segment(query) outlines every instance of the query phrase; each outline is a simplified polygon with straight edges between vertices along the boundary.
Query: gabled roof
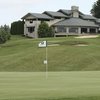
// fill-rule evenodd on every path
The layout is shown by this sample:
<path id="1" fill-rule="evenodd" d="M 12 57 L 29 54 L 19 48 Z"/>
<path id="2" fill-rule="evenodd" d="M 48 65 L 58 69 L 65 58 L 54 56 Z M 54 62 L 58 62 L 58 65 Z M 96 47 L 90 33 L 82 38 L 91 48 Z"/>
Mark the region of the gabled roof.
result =
<path id="1" fill-rule="evenodd" d="M 61 12 L 66 15 L 71 15 L 72 13 L 72 11 L 70 10 L 61 9 L 57 11 L 60 12 Z"/>
<path id="2" fill-rule="evenodd" d="M 78 18 L 72 18 L 68 19 L 55 23 L 54 26 L 73 26 L 77 27 L 77 26 L 90 27 L 100 27 L 94 23 L 96 22 L 94 22 L 85 20 Z"/>
<path id="3" fill-rule="evenodd" d="M 42 14 L 46 14 L 52 17 L 56 17 L 63 18 L 67 18 L 68 16 L 60 12 L 47 11 L 46 11 Z"/>
<path id="4" fill-rule="evenodd" d="M 61 12 L 66 15 L 71 15 L 72 14 L 72 10 L 61 9 L 57 11 L 60 12 Z M 83 13 L 79 11 L 80 16 L 81 15 L 85 15 Z"/>
<path id="5" fill-rule="evenodd" d="M 29 15 L 33 16 L 33 19 L 48 19 L 49 20 L 54 19 L 49 16 L 45 14 L 35 13 L 29 13 L 27 14 L 20 19 L 25 19 L 29 16 L 31 16 Z"/>
<path id="6" fill-rule="evenodd" d="M 80 15 L 80 17 L 84 18 L 82 19 L 91 20 L 96 20 L 96 18 L 90 15 Z"/>

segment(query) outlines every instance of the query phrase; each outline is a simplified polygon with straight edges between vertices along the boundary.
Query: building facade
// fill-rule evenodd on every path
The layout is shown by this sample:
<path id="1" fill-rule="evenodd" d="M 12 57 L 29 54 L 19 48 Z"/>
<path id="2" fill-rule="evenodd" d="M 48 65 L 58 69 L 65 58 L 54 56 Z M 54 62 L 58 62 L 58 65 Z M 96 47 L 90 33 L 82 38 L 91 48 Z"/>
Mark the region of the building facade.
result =
<path id="1" fill-rule="evenodd" d="M 56 12 L 50 11 L 46 11 L 41 14 L 37 13 L 29 13 L 27 14 L 23 17 L 21 18 L 25 21 L 24 28 L 24 35 L 27 36 L 35 38 L 38 38 L 38 28 L 41 22 L 44 21 L 47 23 L 48 23 L 48 25 L 53 27 L 55 34 L 54 32 L 54 36 L 70 35 L 74 35 L 89 34 L 95 34 L 99 32 L 100 28 L 100 19 L 98 19 L 90 15 L 82 14 L 84 13 L 80 12 L 78 7 L 77 6 L 73 6 L 72 5 L 71 10 L 69 10 L 61 9 Z"/>

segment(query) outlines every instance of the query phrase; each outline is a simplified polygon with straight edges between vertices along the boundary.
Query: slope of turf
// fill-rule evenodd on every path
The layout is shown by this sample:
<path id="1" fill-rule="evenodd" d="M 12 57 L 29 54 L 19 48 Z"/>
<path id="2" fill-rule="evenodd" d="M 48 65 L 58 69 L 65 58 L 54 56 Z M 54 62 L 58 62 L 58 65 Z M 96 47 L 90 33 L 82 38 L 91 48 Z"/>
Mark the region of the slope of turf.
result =
<path id="1" fill-rule="evenodd" d="M 45 71 L 45 66 L 43 63 L 43 62 L 45 59 L 45 48 L 38 48 L 38 43 L 43 40 L 47 40 L 48 41 L 48 45 L 55 44 L 59 44 L 59 46 L 48 46 L 48 63 L 49 71 L 80 71 L 85 70 L 89 71 L 96 70 L 100 70 L 100 39 L 99 37 L 94 39 L 78 39 L 71 37 L 59 38 L 55 38 L 37 39 L 29 39 L 19 36 L 12 36 L 12 39 L 5 44 L 1 45 L 0 46 L 0 71 L 28 71 L 32 72 L 35 71 Z M 76 46 L 79 44 L 84 44 L 88 46 Z"/>
<path id="2" fill-rule="evenodd" d="M 100 100 L 100 72 L 98 71 L 94 71 L 88 72 L 90 71 L 82 72 L 77 72 L 73 71 L 75 72 L 50 72 L 48 73 L 48 77 L 46 80 L 45 73 L 43 72 L 0 72 L 0 100 Z"/>

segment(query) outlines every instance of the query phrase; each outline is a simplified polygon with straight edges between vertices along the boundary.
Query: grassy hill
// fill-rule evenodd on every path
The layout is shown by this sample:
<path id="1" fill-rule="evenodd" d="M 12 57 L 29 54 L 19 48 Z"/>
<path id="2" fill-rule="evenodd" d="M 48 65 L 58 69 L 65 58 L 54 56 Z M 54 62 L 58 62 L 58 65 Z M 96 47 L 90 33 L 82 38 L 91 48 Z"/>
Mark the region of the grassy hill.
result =
<path id="1" fill-rule="evenodd" d="M 48 46 L 48 65 L 49 71 L 84 71 L 100 70 L 100 37 L 93 39 L 77 39 L 73 37 L 55 38 L 37 39 L 28 39 L 23 37 L 17 36 L 12 36 L 11 40 L 6 43 L 7 44 L 0 45 L 0 71 L 18 71 L 23 72 L 28 71 L 26 72 L 41 71 L 45 71 L 45 66 L 43 63 L 43 62 L 45 59 L 45 48 L 38 48 L 38 43 L 43 40 L 47 40 L 48 41 L 48 45 L 55 44 L 59 44 L 59 46 Z M 76 46 L 80 44 L 84 44 L 87 46 Z"/>

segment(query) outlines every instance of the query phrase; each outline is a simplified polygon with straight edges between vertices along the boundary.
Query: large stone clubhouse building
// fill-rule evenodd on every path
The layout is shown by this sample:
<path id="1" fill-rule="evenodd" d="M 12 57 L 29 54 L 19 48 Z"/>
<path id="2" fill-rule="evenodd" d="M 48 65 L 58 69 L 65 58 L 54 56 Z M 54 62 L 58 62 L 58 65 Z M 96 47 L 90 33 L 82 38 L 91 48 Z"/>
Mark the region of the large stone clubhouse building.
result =
<path id="1" fill-rule="evenodd" d="M 35 38 L 38 38 L 38 28 L 42 20 L 43 21 L 44 21 L 48 23 L 48 25 L 53 27 L 55 34 L 54 32 L 54 36 L 58 36 L 65 35 L 63 36 L 71 35 L 75 35 L 88 34 L 92 34 L 96 33 L 95 34 L 99 32 L 100 30 L 100 19 L 98 19 L 90 15 L 83 14 L 83 13 L 79 11 L 79 7 L 75 6 L 73 6 L 72 5 L 71 10 L 69 10 L 61 9 L 56 12 L 50 11 L 46 11 L 41 14 L 39 13 L 29 13 L 27 14 L 23 17 L 21 18 L 25 21 L 24 28 L 24 35 L 27 36 Z"/>

